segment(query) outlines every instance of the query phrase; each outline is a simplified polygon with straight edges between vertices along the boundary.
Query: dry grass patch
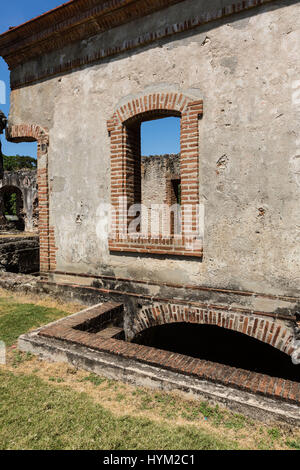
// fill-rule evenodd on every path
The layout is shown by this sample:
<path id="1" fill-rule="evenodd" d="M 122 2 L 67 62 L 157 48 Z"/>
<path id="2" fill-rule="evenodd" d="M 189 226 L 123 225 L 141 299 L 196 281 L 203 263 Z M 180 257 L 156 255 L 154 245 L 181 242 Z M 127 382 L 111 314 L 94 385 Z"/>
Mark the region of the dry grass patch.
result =
<path id="1" fill-rule="evenodd" d="M 66 302 L 62 300 L 51 297 L 47 295 L 30 293 L 27 294 L 14 292 L 4 289 L 0 288 L 0 299 L 7 300 L 7 302 L 11 302 L 21 304 L 33 304 L 39 306 L 50 308 L 54 308 L 65 312 L 69 314 L 77 313 L 87 307 L 79 302 Z"/>
<path id="2" fill-rule="evenodd" d="M 270 425 L 262 424 L 242 415 L 231 412 L 223 407 L 213 406 L 203 401 L 193 399 L 189 400 L 176 393 L 168 393 L 146 389 L 115 381 L 71 367 L 70 365 L 40 361 L 37 357 L 10 351 L 7 369 L 15 373 L 35 376 L 56 387 L 72 389 L 74 392 L 87 394 L 94 403 L 98 404 L 117 418 L 129 416 L 146 419 L 161 425 L 174 426 L 192 427 L 213 436 L 220 441 L 224 440 L 236 443 L 237 447 L 241 449 L 268 449 L 277 450 L 300 449 L 300 430 L 287 425 L 275 423 Z"/>
<path id="3" fill-rule="evenodd" d="M 36 234 L 38 233 L 30 232 L 22 232 L 24 231 L 16 233 L 6 232 L 4 232 L 0 233 L 0 239 L 4 239 L 9 238 L 9 239 L 14 238 L 24 238 L 36 236 L 35 237 L 39 236 Z"/>

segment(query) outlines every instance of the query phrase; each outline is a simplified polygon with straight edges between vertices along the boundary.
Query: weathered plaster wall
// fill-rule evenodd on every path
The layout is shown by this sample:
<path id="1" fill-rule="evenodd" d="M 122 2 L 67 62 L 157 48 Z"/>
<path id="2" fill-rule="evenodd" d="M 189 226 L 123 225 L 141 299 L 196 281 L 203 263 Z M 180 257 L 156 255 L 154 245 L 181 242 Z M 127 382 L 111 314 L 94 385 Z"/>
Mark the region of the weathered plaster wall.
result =
<path id="1" fill-rule="evenodd" d="M 299 31 L 300 23 L 299 4 L 292 1 L 279 1 L 274 4 L 204 26 L 192 31 L 81 69 L 13 91 L 11 97 L 10 124 L 34 123 L 49 129 L 50 222 L 55 228 L 57 250 L 57 271 L 114 275 L 127 278 L 243 289 L 269 293 L 299 295 L 300 251 L 299 235 L 300 187 L 295 160 L 300 125 L 299 110 L 292 100 L 293 86 L 300 76 L 299 51 Z M 162 90 L 187 92 L 204 100 L 204 117 L 199 123 L 200 139 L 200 195 L 205 207 L 204 260 L 158 259 L 147 257 L 110 255 L 108 251 L 106 219 L 97 217 L 99 206 L 110 201 L 110 143 L 106 123 L 118 105 L 137 95 Z M 66 49 L 13 72 L 13 76 L 28 72 L 27 68 L 42 67 L 44 61 L 58 61 L 71 52 L 80 55 L 93 50 L 99 41 L 116 43 L 134 32 L 161 25 L 165 19 L 158 13 L 111 31 L 97 39 L 92 39 Z M 190 0 L 173 7 L 170 13 L 174 21 L 190 8 L 197 8 L 198 2 Z"/>

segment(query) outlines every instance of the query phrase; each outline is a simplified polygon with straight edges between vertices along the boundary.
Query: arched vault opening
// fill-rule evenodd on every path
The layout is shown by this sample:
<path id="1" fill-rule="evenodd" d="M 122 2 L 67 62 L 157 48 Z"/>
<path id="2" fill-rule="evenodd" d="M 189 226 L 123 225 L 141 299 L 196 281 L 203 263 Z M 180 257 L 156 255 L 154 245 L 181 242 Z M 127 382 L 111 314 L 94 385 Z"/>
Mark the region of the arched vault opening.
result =
<path id="1" fill-rule="evenodd" d="M 238 332 L 213 325 L 202 325 L 186 323 L 173 323 L 150 328 L 137 335 L 134 341 L 135 343 L 188 356 L 207 361 L 221 364 L 270 376 L 277 377 L 299 382 L 300 380 L 300 365 L 294 365 L 288 356 L 277 349 L 256 339 Z"/>
<path id="2" fill-rule="evenodd" d="M 170 304 L 156 304 L 149 306 L 143 306 L 134 317 L 132 326 L 127 339 L 133 341 L 139 341 L 143 332 L 152 328 L 166 325 L 185 324 L 197 326 L 202 325 L 206 325 L 215 326 L 214 331 L 220 329 L 225 330 L 224 343 L 228 342 L 231 335 L 225 333 L 235 332 L 239 334 L 238 338 L 239 348 L 243 349 L 243 345 L 240 341 L 249 337 L 255 341 L 253 344 L 263 343 L 272 349 L 278 350 L 292 359 L 292 363 L 296 365 L 300 364 L 300 339 L 299 330 L 296 321 L 275 318 L 265 314 L 257 312 L 253 313 L 236 308 L 230 310 L 220 306 L 208 306 L 204 308 L 191 306 Z M 164 349 L 163 343 L 160 345 L 156 344 L 155 346 Z M 149 341 L 149 337 L 145 333 L 144 337 Z M 173 330 L 169 329 L 169 336 Z M 201 330 L 197 330 L 200 334 Z"/>

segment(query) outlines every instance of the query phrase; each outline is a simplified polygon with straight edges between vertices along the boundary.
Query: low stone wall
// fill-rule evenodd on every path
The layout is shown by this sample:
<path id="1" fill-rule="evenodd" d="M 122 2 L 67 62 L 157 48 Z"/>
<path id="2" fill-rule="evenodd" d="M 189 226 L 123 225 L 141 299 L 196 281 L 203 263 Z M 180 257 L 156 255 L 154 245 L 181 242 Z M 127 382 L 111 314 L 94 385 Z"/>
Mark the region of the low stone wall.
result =
<path id="1" fill-rule="evenodd" d="M 37 282 L 38 278 L 27 274 L 19 274 L 7 272 L 2 271 L 4 272 L 0 272 L 0 288 L 8 290 L 13 292 L 24 293 L 24 294 L 29 293 L 35 294 L 38 293 Z"/>
<path id="2" fill-rule="evenodd" d="M 25 273 L 23 274 L 39 272 L 39 240 L 38 236 L 31 236 L 29 237 L 8 237 L 0 238 L 0 271 L 8 271 L 14 273 Z"/>

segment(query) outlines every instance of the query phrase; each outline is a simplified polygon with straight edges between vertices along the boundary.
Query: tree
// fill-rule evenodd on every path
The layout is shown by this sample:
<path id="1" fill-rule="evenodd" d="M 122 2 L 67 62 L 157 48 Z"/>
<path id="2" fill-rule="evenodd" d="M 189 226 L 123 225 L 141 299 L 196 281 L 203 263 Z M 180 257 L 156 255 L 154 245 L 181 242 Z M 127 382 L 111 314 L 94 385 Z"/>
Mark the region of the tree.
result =
<path id="1" fill-rule="evenodd" d="M 21 155 L 9 156 L 3 155 L 3 161 L 4 171 L 14 171 L 22 169 L 27 169 L 36 170 L 37 166 L 37 160 L 31 157 L 27 156 L 19 156 Z"/>

